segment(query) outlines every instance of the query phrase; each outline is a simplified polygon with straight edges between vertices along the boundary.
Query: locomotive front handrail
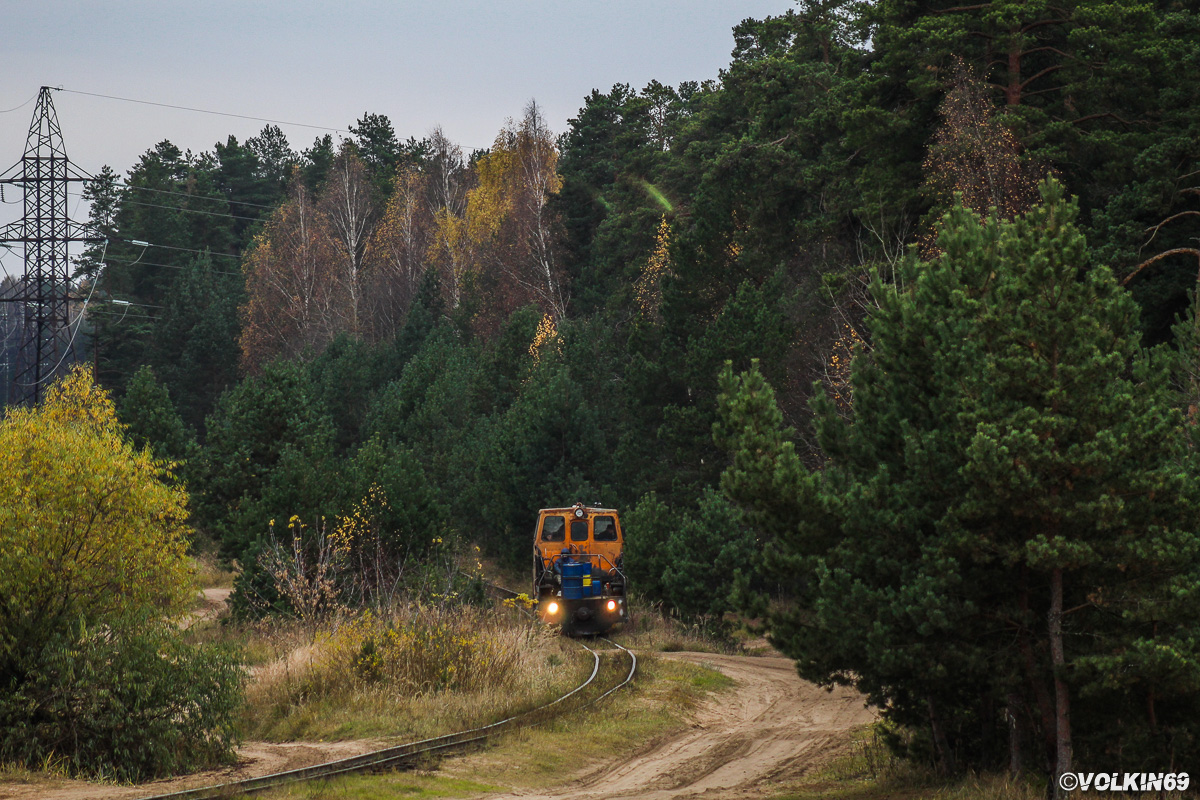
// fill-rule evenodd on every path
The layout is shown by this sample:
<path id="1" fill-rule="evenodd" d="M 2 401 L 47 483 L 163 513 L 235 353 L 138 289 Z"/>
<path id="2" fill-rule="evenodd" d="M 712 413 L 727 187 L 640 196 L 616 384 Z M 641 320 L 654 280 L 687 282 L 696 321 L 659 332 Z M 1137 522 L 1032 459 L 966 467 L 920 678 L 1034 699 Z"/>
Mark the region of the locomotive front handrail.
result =
<path id="1" fill-rule="evenodd" d="M 560 553 L 552 557 L 549 569 L 553 569 L 556 564 L 565 557 L 583 564 L 585 559 L 597 558 L 608 564 L 610 569 L 614 570 L 623 575 L 623 571 L 611 561 L 602 553 Z"/>

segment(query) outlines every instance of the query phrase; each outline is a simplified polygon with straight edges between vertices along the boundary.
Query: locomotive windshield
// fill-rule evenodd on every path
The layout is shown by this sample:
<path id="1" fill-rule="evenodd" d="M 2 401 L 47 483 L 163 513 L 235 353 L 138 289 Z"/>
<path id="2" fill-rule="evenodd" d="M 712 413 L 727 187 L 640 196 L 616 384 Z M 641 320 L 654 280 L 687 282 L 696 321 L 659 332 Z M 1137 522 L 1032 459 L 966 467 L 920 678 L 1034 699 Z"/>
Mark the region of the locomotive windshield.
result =
<path id="1" fill-rule="evenodd" d="M 595 518 L 594 522 L 593 539 L 598 542 L 613 541 L 617 541 L 617 530 L 614 517 L 610 516 L 600 516 Z"/>
<path id="2" fill-rule="evenodd" d="M 586 520 L 573 520 L 571 524 L 571 540 L 577 542 L 583 542 L 588 540 L 588 526 Z"/>
<path id="3" fill-rule="evenodd" d="M 562 542 L 565 538 L 565 518 L 558 516 L 549 516 L 544 518 L 542 524 L 541 537 L 542 541 L 549 542 Z"/>

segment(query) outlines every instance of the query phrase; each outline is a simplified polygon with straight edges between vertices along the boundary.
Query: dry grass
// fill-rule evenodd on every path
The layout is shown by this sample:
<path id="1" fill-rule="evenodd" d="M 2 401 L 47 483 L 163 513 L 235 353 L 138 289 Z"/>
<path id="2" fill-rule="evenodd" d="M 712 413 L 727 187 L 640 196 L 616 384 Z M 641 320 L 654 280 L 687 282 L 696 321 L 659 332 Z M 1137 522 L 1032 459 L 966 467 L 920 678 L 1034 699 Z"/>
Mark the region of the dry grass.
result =
<path id="1" fill-rule="evenodd" d="M 851 745 L 844 754 L 784 793 L 776 796 L 775 800 L 817 800 L 827 798 L 846 800 L 1041 800 L 1046 797 L 1046 779 L 1033 776 L 1016 779 L 1007 774 L 969 774 L 948 780 L 935 774 L 933 770 L 895 757 L 885 745 L 881 727 L 887 723 L 877 723 L 858 730 Z M 1072 792 L 1070 796 L 1082 800 L 1099 800 L 1113 793 Z M 1173 798 L 1184 797 L 1183 793 L 1167 793 L 1165 797 Z"/>
<path id="2" fill-rule="evenodd" d="M 504 734 L 485 750 L 463 756 L 446 759 L 430 770 L 413 773 L 351 777 L 309 787 L 292 787 L 265 794 L 266 798 L 302 798 L 335 797 L 351 800 L 381 797 L 469 797 L 501 791 L 535 791 L 561 785 L 563 781 L 614 758 L 620 758 L 686 725 L 684 710 L 695 707 L 709 692 L 725 689 L 733 683 L 718 671 L 685 662 L 660 660 L 650 655 L 639 656 L 638 677 L 633 684 L 605 701 L 598 709 L 569 714 L 544 724 Z M 611 686 L 612 678 L 627 669 L 627 662 L 621 657 L 605 658 L 602 679 Z M 557 641 L 583 653 L 570 639 Z"/>
<path id="3" fill-rule="evenodd" d="M 779 796 L 775 800 L 817 800 L 821 798 L 840 798 L 850 800 L 1038 800 L 1045 797 L 1044 786 L 1032 781 L 1014 782 L 1006 776 L 990 775 L 971 775 L 948 782 L 927 768 L 896 757 L 887 749 L 883 734 L 886 723 L 882 722 L 860 728 L 855 734 L 851 744 L 844 753 Z"/>
<path id="4" fill-rule="evenodd" d="M 236 572 L 223 565 L 214 550 L 199 548 L 197 552 L 190 556 L 192 563 L 192 569 L 199 589 L 214 588 L 233 588 Z"/>
<path id="5" fill-rule="evenodd" d="M 291 798 L 295 800 L 324 800 L 331 797 L 340 800 L 421 800 L 437 798 L 461 798 L 496 792 L 501 788 L 466 779 L 454 779 L 423 772 L 393 772 L 380 775 L 358 775 L 326 781 L 320 781 L 294 786 L 287 789 L 252 797 L 264 796 L 268 798 Z"/>
<path id="6" fill-rule="evenodd" d="M 623 643 L 639 651 L 675 652 L 682 651 L 733 654 L 749 654 L 738 639 L 717 636 L 711 628 L 698 623 L 685 623 L 676 618 L 665 615 L 653 607 L 641 607 L 635 604 L 632 608 L 632 619 L 621 632 Z"/>
<path id="7" fill-rule="evenodd" d="M 466 609 L 408 608 L 383 617 L 365 614 L 341 618 L 311 635 L 299 628 L 270 633 L 270 645 L 279 655 L 253 670 L 244 727 L 247 737 L 271 740 L 331 740 L 380 736 L 423 738 L 490 722 L 551 699 L 584 679 L 592 661 L 583 651 L 546 628 L 509 613 Z"/>

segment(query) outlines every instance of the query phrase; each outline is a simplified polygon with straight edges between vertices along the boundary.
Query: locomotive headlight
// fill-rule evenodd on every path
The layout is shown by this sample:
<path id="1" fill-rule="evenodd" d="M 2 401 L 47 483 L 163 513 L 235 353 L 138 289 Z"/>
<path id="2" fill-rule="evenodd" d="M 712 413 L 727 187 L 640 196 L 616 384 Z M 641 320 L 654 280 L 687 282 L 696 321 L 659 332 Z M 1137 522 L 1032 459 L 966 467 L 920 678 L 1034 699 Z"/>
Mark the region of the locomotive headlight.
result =
<path id="1" fill-rule="evenodd" d="M 553 615 L 558 613 L 559 609 L 557 602 L 551 601 L 547 606 L 547 610 L 548 614 Z"/>
<path id="2" fill-rule="evenodd" d="M 576 508 L 574 512 L 574 516 L 579 519 L 582 519 L 584 515 L 584 511 L 580 508 Z"/>
<path id="3" fill-rule="evenodd" d="M 607 603 L 607 610 L 610 612 L 615 611 L 617 606 L 616 602 L 613 600 L 609 600 Z"/>

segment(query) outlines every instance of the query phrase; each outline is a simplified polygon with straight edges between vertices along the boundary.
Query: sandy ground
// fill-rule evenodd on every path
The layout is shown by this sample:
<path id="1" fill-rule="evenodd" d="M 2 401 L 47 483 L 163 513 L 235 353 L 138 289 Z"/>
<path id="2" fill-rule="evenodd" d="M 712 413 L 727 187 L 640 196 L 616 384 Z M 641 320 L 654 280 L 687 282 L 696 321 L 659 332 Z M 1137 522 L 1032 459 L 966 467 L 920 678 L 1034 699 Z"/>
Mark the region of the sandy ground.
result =
<path id="1" fill-rule="evenodd" d="M 850 730 L 876 718 L 856 692 L 842 689 L 831 693 L 800 680 L 791 661 L 780 657 L 748 657 L 676 652 L 659 657 L 679 658 L 715 667 L 736 681 L 733 690 L 716 695 L 691 714 L 691 728 L 652 744 L 621 761 L 594 768 L 567 785 L 552 791 L 494 795 L 486 800 L 598 800 L 602 798 L 636 798 L 650 800 L 702 797 L 706 800 L 761 797 L 778 793 L 779 787 L 824 764 L 847 745 Z"/>
<path id="2" fill-rule="evenodd" d="M 214 620 L 223 614 L 227 608 L 227 602 L 233 590 L 229 588 L 208 588 L 201 591 L 203 606 L 194 612 L 184 627 L 189 627 L 203 621 Z"/>
<path id="3" fill-rule="evenodd" d="M 131 786 L 117 786 L 79 781 L 39 780 L 35 783 L 0 782 L 0 800 L 127 800 L 168 793 L 185 789 L 214 785 L 312 765 L 361 754 L 388 746 L 387 742 L 380 740 L 356 740 L 334 743 L 282 743 L 246 742 L 238 751 L 238 763 L 233 767 L 194 774 L 186 777 Z"/>
<path id="4" fill-rule="evenodd" d="M 593 767 L 557 790 L 495 795 L 486 800 L 598 800 L 602 798 L 644 798 L 648 800 L 701 797 L 705 800 L 727 800 L 767 796 L 826 762 L 847 745 L 850 729 L 873 721 L 873 713 L 865 708 L 861 696 L 849 690 L 826 691 L 798 679 L 791 661 L 781 657 L 752 657 L 673 652 L 659 657 L 684 659 L 718 668 L 737 682 L 733 689 L 713 696 L 693 712 L 682 712 L 692 724 L 685 730 L 649 744 L 625 759 Z M 137 786 L 119 787 L 75 781 L 0 782 L 0 800 L 110 800 L 124 800 L 277 772 L 367 752 L 389 744 L 380 740 L 361 740 L 332 743 L 276 743 L 248 742 L 240 749 L 237 767 Z"/>

